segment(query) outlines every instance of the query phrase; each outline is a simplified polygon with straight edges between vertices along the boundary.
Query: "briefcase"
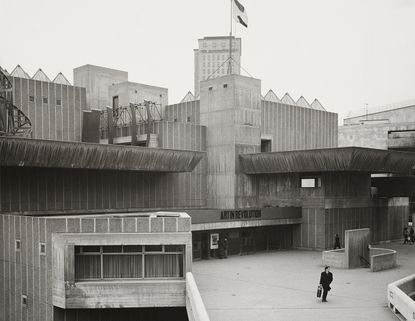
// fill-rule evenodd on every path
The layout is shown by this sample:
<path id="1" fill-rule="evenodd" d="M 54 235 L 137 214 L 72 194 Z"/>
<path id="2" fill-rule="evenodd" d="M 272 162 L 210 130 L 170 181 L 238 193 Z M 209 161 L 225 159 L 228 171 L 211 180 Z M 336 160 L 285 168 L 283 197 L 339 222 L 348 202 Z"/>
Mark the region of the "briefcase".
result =
<path id="1" fill-rule="evenodd" d="M 322 287 L 320 286 L 318 286 L 317 291 L 317 297 L 320 298 L 322 294 Z"/>

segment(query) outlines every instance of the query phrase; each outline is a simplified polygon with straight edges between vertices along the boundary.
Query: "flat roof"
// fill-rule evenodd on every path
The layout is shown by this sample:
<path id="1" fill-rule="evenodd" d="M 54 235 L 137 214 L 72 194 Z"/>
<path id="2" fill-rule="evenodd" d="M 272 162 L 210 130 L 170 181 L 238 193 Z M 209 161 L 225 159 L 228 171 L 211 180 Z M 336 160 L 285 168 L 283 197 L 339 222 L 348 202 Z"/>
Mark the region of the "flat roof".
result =
<path id="1" fill-rule="evenodd" d="M 45 140 L 19 138 L 11 137 L 0 137 L 0 166 L 15 166 L 59 168 L 94 169 L 139 171 L 148 172 L 191 172 L 196 166 L 205 154 L 204 152 L 194 151 L 163 149 L 132 146 L 99 144 L 78 142 L 72 142 Z"/>
<path id="2" fill-rule="evenodd" d="M 335 172 L 339 171 L 350 172 L 385 173 L 389 173 L 409 175 L 415 166 L 415 153 L 357 147 L 344 147 L 340 148 L 334 148 L 307 150 L 276 152 L 249 154 L 239 155 L 240 160 L 243 173 L 250 174 L 285 173 L 320 172 Z"/>

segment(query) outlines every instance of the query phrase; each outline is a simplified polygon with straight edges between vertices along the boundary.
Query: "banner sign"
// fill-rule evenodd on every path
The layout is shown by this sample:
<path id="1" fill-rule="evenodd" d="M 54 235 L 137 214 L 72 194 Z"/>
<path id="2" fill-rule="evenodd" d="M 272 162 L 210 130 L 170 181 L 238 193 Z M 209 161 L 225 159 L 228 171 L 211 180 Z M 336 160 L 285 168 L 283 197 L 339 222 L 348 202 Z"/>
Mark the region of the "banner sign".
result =
<path id="1" fill-rule="evenodd" d="M 231 220 L 250 219 L 254 219 L 261 218 L 261 211 L 262 210 L 258 209 L 251 210 L 253 209 L 249 210 L 227 210 L 221 211 L 220 219 L 223 220 Z"/>

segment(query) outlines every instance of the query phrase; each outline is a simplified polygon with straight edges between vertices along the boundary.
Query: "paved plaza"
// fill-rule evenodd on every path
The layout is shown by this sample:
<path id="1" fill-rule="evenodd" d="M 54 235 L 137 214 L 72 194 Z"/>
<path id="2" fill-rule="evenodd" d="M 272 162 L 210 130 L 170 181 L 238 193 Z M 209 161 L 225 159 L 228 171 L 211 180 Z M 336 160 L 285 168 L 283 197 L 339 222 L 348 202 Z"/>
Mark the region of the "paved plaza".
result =
<path id="1" fill-rule="evenodd" d="M 398 320 L 387 307 L 386 289 L 387 284 L 415 272 L 415 245 L 402 245 L 398 243 L 391 243 L 378 246 L 397 250 L 397 257 L 398 265 L 396 269 L 378 272 L 372 272 L 367 268 L 362 268 L 347 270 L 332 268 L 334 279 L 327 303 L 323 303 L 315 297 L 320 274 L 323 269 L 321 261 L 321 252 L 296 250 L 272 252 L 230 257 L 222 260 L 216 259 L 194 262 L 193 267 L 193 272 L 211 321 L 226 321 L 315 320 L 360 320 L 381 321 Z"/>

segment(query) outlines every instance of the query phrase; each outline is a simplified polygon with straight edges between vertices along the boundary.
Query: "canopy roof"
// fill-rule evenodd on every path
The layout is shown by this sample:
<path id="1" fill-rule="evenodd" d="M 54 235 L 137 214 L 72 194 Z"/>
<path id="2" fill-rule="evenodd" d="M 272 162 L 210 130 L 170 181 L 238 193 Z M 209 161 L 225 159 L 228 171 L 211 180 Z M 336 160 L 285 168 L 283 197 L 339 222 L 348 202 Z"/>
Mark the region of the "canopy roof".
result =
<path id="1" fill-rule="evenodd" d="M 4 137 L 0 137 L 0 166 L 20 166 L 35 167 L 93 169 L 118 170 L 145 171 L 156 172 L 188 172 L 192 171 L 204 155 L 204 152 L 161 149 L 132 146 L 110 145 L 85 143 L 30 139 Z"/>
<path id="2" fill-rule="evenodd" d="M 341 148 L 335 148 L 308 150 L 280 152 L 261 153 L 251 154 L 239 155 L 243 172 L 247 174 L 286 173 L 317 172 L 327 172 L 346 171 L 376 173 L 392 173 L 409 175 L 412 169 L 415 165 L 415 153 L 355 147 L 345 147 Z"/>

